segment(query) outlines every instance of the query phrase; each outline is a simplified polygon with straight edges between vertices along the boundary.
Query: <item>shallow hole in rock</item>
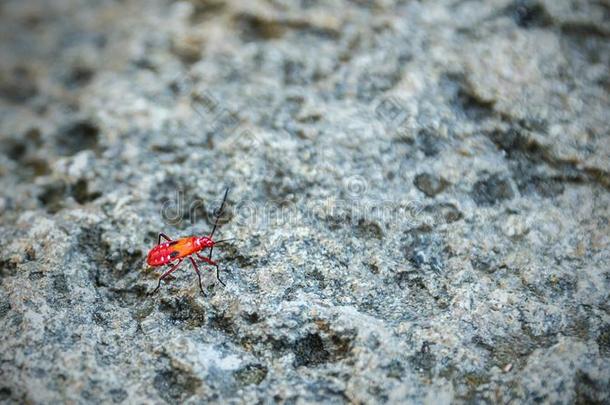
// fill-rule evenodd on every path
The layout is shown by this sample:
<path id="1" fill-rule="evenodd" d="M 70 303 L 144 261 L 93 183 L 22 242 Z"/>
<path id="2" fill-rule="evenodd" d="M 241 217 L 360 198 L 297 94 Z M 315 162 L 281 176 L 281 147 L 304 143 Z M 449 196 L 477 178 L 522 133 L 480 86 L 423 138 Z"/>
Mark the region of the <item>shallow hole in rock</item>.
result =
<path id="1" fill-rule="evenodd" d="M 60 182 L 55 182 L 47 185 L 43 187 L 42 192 L 38 195 L 38 199 L 46 209 L 50 213 L 55 213 L 63 208 L 66 196 L 66 185 Z"/>
<path id="2" fill-rule="evenodd" d="M 379 274 L 380 270 L 378 265 L 374 263 L 369 263 L 363 262 L 364 265 L 368 267 L 369 271 L 373 274 Z"/>
<path id="3" fill-rule="evenodd" d="M 408 359 L 413 367 L 417 372 L 424 374 L 427 378 L 432 378 L 433 374 L 433 370 L 436 363 L 436 356 L 428 351 L 418 351 Z"/>
<path id="4" fill-rule="evenodd" d="M 574 379 L 575 384 L 576 404 L 599 404 L 608 403 L 609 397 L 608 393 L 610 392 L 610 382 L 599 377 L 592 377 L 588 372 L 581 370 L 577 370 Z"/>
<path id="5" fill-rule="evenodd" d="M 59 154 L 65 156 L 71 156 L 83 150 L 91 149 L 94 150 L 98 147 L 99 128 L 91 122 L 86 120 L 75 122 L 61 129 L 57 136 L 57 145 Z"/>
<path id="6" fill-rule="evenodd" d="M 6 139 L 0 143 L 0 151 L 18 164 L 18 168 L 15 174 L 20 178 L 26 181 L 29 181 L 36 177 L 49 174 L 51 171 L 49 164 L 46 159 L 40 157 L 35 154 L 38 150 L 40 146 L 39 132 L 36 130 L 31 130 L 25 133 L 24 139 Z"/>
<path id="7" fill-rule="evenodd" d="M 295 356 L 294 365 L 295 367 L 304 366 L 315 366 L 327 362 L 330 358 L 329 352 L 325 349 L 323 341 L 320 335 L 311 333 L 296 341 L 293 346 L 293 351 Z"/>
<path id="8" fill-rule="evenodd" d="M 53 276 L 51 284 L 52 288 L 55 293 L 54 295 L 61 297 L 65 297 L 69 295 L 70 289 L 68 283 L 64 274 L 58 274 Z"/>
<path id="9" fill-rule="evenodd" d="M 469 403 L 478 403 L 483 402 L 483 399 L 479 397 L 478 389 L 481 385 L 489 383 L 490 379 L 488 375 L 480 372 L 467 372 L 459 375 L 452 379 L 454 385 L 467 389 L 464 396 L 456 395 L 456 398 L 463 400 Z"/>
<path id="10" fill-rule="evenodd" d="M 523 28 L 546 27 L 552 24 L 552 20 L 544 6 L 537 1 L 527 0 L 516 0 L 506 8 L 506 13 L 510 15 L 518 26 Z"/>
<path id="11" fill-rule="evenodd" d="M 10 388 L 6 387 L 1 387 L 0 390 L 0 400 L 7 400 L 11 397 L 12 393 L 12 391 Z"/>
<path id="12" fill-rule="evenodd" d="M 440 86 L 448 96 L 451 104 L 456 112 L 474 121 L 479 121 L 494 115 L 494 102 L 481 99 L 474 91 L 468 83 L 465 76 L 459 73 L 447 73 L 440 78 Z"/>
<path id="13" fill-rule="evenodd" d="M 367 388 L 367 393 L 377 398 L 377 403 L 388 403 L 388 396 L 386 393 L 384 388 L 378 385 L 372 385 Z"/>
<path id="14" fill-rule="evenodd" d="M 29 273 L 28 277 L 30 279 L 28 280 L 34 281 L 39 280 L 45 277 L 45 274 L 41 271 L 36 271 Z"/>
<path id="15" fill-rule="evenodd" d="M 140 320 L 146 318 L 154 309 L 153 301 L 146 301 L 149 299 L 148 295 L 156 285 L 148 287 L 144 284 L 138 284 L 125 288 L 121 288 L 109 287 L 108 290 L 112 300 L 116 300 L 117 304 L 123 307 L 130 308 L 132 309 L 132 315 L 135 319 Z"/>
<path id="16" fill-rule="evenodd" d="M 48 162 L 44 159 L 36 157 L 32 157 L 24 160 L 23 164 L 26 169 L 29 170 L 32 177 L 36 177 L 43 176 L 47 175 L 51 173 L 51 169 Z"/>
<path id="17" fill-rule="evenodd" d="M 470 193 L 471 196 L 478 206 L 490 206 L 506 200 L 512 199 L 514 196 L 514 192 L 511 184 L 506 178 L 499 174 L 485 175 L 474 184 Z"/>
<path id="18" fill-rule="evenodd" d="M 102 193 L 96 192 L 89 193 L 88 189 L 88 184 L 87 180 L 83 179 L 79 179 L 71 188 L 71 194 L 74 199 L 81 205 L 94 200 L 100 197 Z"/>
<path id="19" fill-rule="evenodd" d="M 504 131 L 496 130 L 484 133 L 501 150 L 505 152 L 510 164 L 511 173 L 519 191 L 524 195 L 535 194 L 547 198 L 555 197 L 563 192 L 565 188 L 563 182 L 580 182 L 585 181 L 584 176 L 580 176 L 568 167 L 563 168 L 564 174 L 557 176 L 550 176 L 540 172 L 545 160 L 544 156 L 545 152 L 540 144 L 526 135 L 522 128 L 514 128 Z M 544 130 L 543 127 L 537 130 Z"/>
<path id="20" fill-rule="evenodd" d="M 444 178 L 433 174 L 427 173 L 422 173 L 415 176 L 413 184 L 417 187 L 418 191 L 419 190 L 429 197 L 433 197 L 442 192 L 449 184 Z"/>
<path id="21" fill-rule="evenodd" d="M 432 131 L 425 129 L 418 131 L 416 139 L 416 146 L 428 157 L 435 156 L 442 150 L 443 144 L 441 138 L 433 133 Z"/>
<path id="22" fill-rule="evenodd" d="M 75 88 L 84 86 L 92 80 L 95 75 L 95 71 L 89 67 L 83 66 L 73 66 L 70 70 L 67 76 L 64 81 L 65 85 L 69 88 Z"/>
<path id="23" fill-rule="evenodd" d="M 557 340 L 556 336 L 534 336 L 521 335 L 517 336 L 511 336 L 500 339 L 494 343 L 491 349 L 492 359 L 493 364 L 501 368 L 510 363 L 513 364 L 513 370 L 522 369 L 526 365 L 528 357 L 537 349 L 545 349 L 555 344 Z"/>
<path id="24" fill-rule="evenodd" d="M 246 42 L 255 41 L 263 41 L 280 38 L 284 35 L 287 27 L 280 23 L 275 21 L 265 19 L 257 15 L 243 13 L 236 16 L 235 21 L 242 40 Z"/>
<path id="25" fill-rule="evenodd" d="M 10 139 L 6 139 L 0 143 L 3 153 L 11 159 L 15 161 L 19 161 L 24 157 L 27 151 L 27 144 L 20 140 Z"/>
<path id="26" fill-rule="evenodd" d="M 109 391 L 109 395 L 114 403 L 121 403 L 127 399 L 128 395 L 127 391 L 121 388 L 114 388 Z"/>
<path id="27" fill-rule="evenodd" d="M 608 52 L 610 49 L 610 44 L 608 40 L 608 34 L 593 24 L 581 23 L 583 24 L 576 23 L 572 24 L 566 23 L 561 26 L 561 43 L 567 58 L 569 62 L 577 66 L 576 63 L 585 60 L 591 65 L 598 64 L 603 64 L 607 65 L 609 61 Z M 608 80 L 607 73 L 602 80 Z"/>
<path id="28" fill-rule="evenodd" d="M 162 398 L 169 403 L 181 403 L 195 394 L 197 390 L 201 385 L 202 381 L 194 375 L 186 371 L 173 368 L 166 369 L 158 370 L 157 371 L 152 384 Z"/>
<path id="29" fill-rule="evenodd" d="M 104 327 L 108 327 L 109 323 L 109 319 L 108 318 L 103 312 L 98 309 L 93 312 L 93 313 L 91 317 L 91 320 L 97 325 Z"/>
<path id="30" fill-rule="evenodd" d="M 31 127 L 33 128 L 28 129 L 24 134 L 25 139 L 30 143 L 36 147 L 38 147 L 42 145 L 42 138 L 40 129 L 39 129 L 35 127 Z"/>
<path id="31" fill-rule="evenodd" d="M 498 260 L 495 255 L 493 256 L 489 256 L 474 254 L 470 259 L 471 264 L 474 269 L 481 271 L 488 274 L 491 274 L 498 270 L 500 266 L 498 263 Z"/>
<path id="32" fill-rule="evenodd" d="M 382 239 L 383 235 L 383 231 L 381 227 L 377 222 L 369 220 L 363 219 L 359 219 L 356 229 L 357 234 L 361 237 L 366 239 L 373 238 L 378 239 Z"/>
<path id="33" fill-rule="evenodd" d="M 103 237 L 103 230 L 98 226 L 85 227 L 81 229 L 78 238 L 79 252 L 87 257 L 89 276 L 90 281 L 96 287 L 107 287 L 111 293 L 121 293 L 124 299 L 128 300 L 136 296 L 140 295 L 142 286 L 136 283 L 141 277 L 138 273 L 142 266 L 143 259 L 143 252 L 139 249 L 130 249 L 124 248 L 114 249 Z M 123 284 L 121 280 L 128 277 L 131 287 L 127 289 L 116 289 L 115 286 Z"/>
<path id="34" fill-rule="evenodd" d="M 553 273 L 548 276 L 548 278 L 545 289 L 547 293 L 555 294 L 566 295 L 571 295 L 576 290 L 577 282 L 576 277 L 566 274 L 557 274 Z"/>
<path id="35" fill-rule="evenodd" d="M 242 316 L 248 323 L 253 324 L 258 323 L 260 320 L 258 313 L 254 312 L 250 313 L 244 313 Z"/>
<path id="36" fill-rule="evenodd" d="M 223 313 L 217 313 L 212 316 L 209 320 L 210 326 L 230 336 L 234 336 L 236 333 L 236 325 L 232 317 L 227 316 Z"/>
<path id="37" fill-rule="evenodd" d="M 557 179 L 550 177 L 546 177 L 535 175 L 525 178 L 521 176 L 514 177 L 519 190 L 523 194 L 536 194 L 542 197 L 549 198 L 557 196 L 563 193 L 565 186 Z"/>
<path id="38" fill-rule="evenodd" d="M 12 70 L 13 72 L 12 76 L 8 77 L 0 74 L 0 97 L 17 104 L 26 102 L 27 101 L 38 94 L 38 89 L 35 76 L 28 67 L 19 66 Z"/>
<path id="39" fill-rule="evenodd" d="M 13 260 L 8 258 L 6 259 L 0 259 L 0 279 L 6 276 L 10 275 L 14 275 L 17 269 L 17 263 Z"/>
<path id="40" fill-rule="evenodd" d="M 436 223 L 451 223 L 459 220 L 463 218 L 463 214 L 454 204 L 450 203 L 439 203 L 437 204 L 429 205 L 424 208 L 424 212 L 429 213 L 433 215 Z"/>
<path id="41" fill-rule="evenodd" d="M 317 268 L 311 268 L 305 271 L 305 275 L 306 279 L 317 282 L 319 290 L 323 290 L 325 289 L 327 285 L 326 280 L 322 272 Z"/>
<path id="42" fill-rule="evenodd" d="M 402 381 L 402 377 L 404 373 L 405 369 L 401 362 L 394 358 L 386 368 L 386 374 L 388 378 L 394 378 Z"/>
<path id="43" fill-rule="evenodd" d="M 459 108 L 465 113 L 466 117 L 472 120 L 477 121 L 481 120 L 490 116 L 493 114 L 493 102 L 485 101 L 465 89 L 460 89 L 457 94 L 457 96 L 454 101 Z"/>
<path id="44" fill-rule="evenodd" d="M 306 68 L 303 62 L 294 60 L 285 60 L 283 66 L 283 79 L 285 84 L 290 85 L 303 85 L 308 82 L 308 78 L 306 75 Z"/>
<path id="45" fill-rule="evenodd" d="M 394 87 L 400 80 L 402 76 L 402 72 L 398 69 L 391 72 L 365 72 L 361 74 L 358 80 L 357 91 L 357 98 L 362 101 L 368 102 L 372 101 Z M 397 100 L 390 98 L 386 98 L 380 102 L 375 111 L 387 124 L 396 124 L 403 115 L 403 108 Z"/>
<path id="46" fill-rule="evenodd" d="M 584 341 L 588 340 L 592 333 L 590 332 L 593 328 L 592 323 L 589 318 L 575 314 L 573 320 L 569 321 L 567 325 L 561 328 L 561 333 L 566 336 L 573 336 L 581 339 Z"/>
<path id="47" fill-rule="evenodd" d="M 172 321 L 185 323 L 191 327 L 197 327 L 203 325 L 205 321 L 205 309 L 197 303 L 193 297 L 179 297 L 177 298 L 168 298 L 170 299 L 163 298 L 159 305 L 159 309 L 163 312 L 167 313 Z"/>
<path id="48" fill-rule="evenodd" d="M 505 131 L 497 130 L 485 132 L 484 134 L 495 143 L 498 148 L 506 152 L 507 156 L 512 159 L 517 158 L 526 158 L 530 157 L 539 160 L 542 158 L 542 148 L 540 144 L 527 136 L 522 129 L 513 127 Z"/>
<path id="49" fill-rule="evenodd" d="M 257 385 L 261 383 L 265 378 L 267 376 L 268 370 L 264 365 L 254 364 L 249 364 L 244 367 L 237 370 L 234 374 L 235 379 L 243 386 L 250 385 Z"/>
<path id="50" fill-rule="evenodd" d="M 345 358 L 349 354 L 352 349 L 353 336 L 333 334 L 329 337 L 332 343 L 331 354 L 334 360 Z"/>
<path id="51" fill-rule="evenodd" d="M 186 33 L 182 35 L 174 35 L 170 49 L 173 55 L 177 57 L 183 64 L 187 66 L 195 63 L 201 59 L 204 47 L 204 39 L 198 35 Z"/>

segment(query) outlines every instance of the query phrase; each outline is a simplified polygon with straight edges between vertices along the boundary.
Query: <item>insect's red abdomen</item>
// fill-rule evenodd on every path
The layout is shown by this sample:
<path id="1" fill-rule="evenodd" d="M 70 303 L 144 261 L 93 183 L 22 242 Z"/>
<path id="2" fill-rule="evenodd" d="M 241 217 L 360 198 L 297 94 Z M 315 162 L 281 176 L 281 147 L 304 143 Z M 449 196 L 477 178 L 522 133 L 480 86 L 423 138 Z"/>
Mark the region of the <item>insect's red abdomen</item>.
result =
<path id="1" fill-rule="evenodd" d="M 179 254 L 175 249 L 167 243 L 165 243 L 154 247 L 149 253 L 147 259 L 147 264 L 151 266 L 160 266 L 168 263 L 174 260 Z"/>

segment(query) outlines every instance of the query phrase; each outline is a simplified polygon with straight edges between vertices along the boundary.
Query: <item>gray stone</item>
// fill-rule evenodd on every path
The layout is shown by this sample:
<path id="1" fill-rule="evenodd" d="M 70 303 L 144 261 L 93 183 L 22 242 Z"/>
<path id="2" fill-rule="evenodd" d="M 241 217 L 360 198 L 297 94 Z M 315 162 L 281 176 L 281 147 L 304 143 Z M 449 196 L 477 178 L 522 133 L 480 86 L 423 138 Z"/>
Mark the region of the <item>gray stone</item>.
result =
<path id="1" fill-rule="evenodd" d="M 0 6 L 0 403 L 42 403 L 608 403 L 610 372 L 610 247 L 609 36 L 607 8 L 599 2 L 561 0 L 421 1 L 388 0 L 342 1 L 135 0 L 128 2 L 13 0 Z M 146 267 L 146 256 L 161 231 L 174 238 L 210 232 L 224 188 L 232 187 L 215 238 L 228 240 L 214 249 L 226 287 L 217 282 L 214 268 L 201 263 L 205 297 L 199 290 L 196 274 L 187 260 L 152 297 L 161 270 Z"/>

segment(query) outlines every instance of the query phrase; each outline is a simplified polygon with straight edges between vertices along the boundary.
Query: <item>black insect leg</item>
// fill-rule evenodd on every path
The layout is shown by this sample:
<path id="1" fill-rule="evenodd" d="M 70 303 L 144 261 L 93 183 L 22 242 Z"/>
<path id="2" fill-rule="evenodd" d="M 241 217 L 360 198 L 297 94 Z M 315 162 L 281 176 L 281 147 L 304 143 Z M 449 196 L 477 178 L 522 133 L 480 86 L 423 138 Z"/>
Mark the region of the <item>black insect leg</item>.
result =
<path id="1" fill-rule="evenodd" d="M 162 279 L 163 280 L 164 279 L 177 269 L 180 264 L 181 264 L 182 260 L 181 258 L 170 270 L 169 270 L 162 274 L 160 278 L 159 279 L 157 287 L 148 295 L 152 295 L 156 293 L 160 287 Z"/>
<path id="2" fill-rule="evenodd" d="M 201 275 L 198 267 L 196 263 L 192 257 L 189 257 L 190 260 L 197 274 L 198 278 L 199 285 L 201 293 L 205 296 L 206 296 L 202 286 Z"/>
<path id="3" fill-rule="evenodd" d="M 202 256 L 198 254 L 197 253 L 197 257 L 203 261 L 211 265 L 215 266 L 216 270 L 216 275 L 217 279 L 222 285 L 226 287 L 226 284 L 221 280 L 219 276 L 220 272 L 219 271 L 219 267 L 218 263 L 212 260 L 208 257 Z"/>

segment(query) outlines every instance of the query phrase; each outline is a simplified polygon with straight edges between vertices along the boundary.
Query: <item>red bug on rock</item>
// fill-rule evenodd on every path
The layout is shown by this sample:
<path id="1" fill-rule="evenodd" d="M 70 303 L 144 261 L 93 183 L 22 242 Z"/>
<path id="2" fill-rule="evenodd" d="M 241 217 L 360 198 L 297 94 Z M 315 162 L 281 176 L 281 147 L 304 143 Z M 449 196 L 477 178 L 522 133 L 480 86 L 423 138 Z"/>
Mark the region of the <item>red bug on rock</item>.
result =
<path id="1" fill-rule="evenodd" d="M 154 267 L 166 266 L 171 267 L 160 276 L 157 287 L 149 294 L 151 295 L 158 291 L 162 281 L 177 269 L 184 259 L 188 258 L 191 262 L 198 277 L 200 291 L 205 295 L 202 285 L 200 272 L 196 262 L 193 257 L 194 255 L 205 263 L 215 266 L 217 280 L 225 287 L 225 283 L 219 278 L 219 268 L 218 263 L 212 260 L 212 254 L 214 246 L 226 240 L 214 241 L 213 236 L 216 229 L 226 201 L 229 190 L 227 187 L 220 209 L 216 213 L 216 219 L 212 231 L 209 236 L 191 236 L 173 240 L 163 233 L 159 233 L 158 244 L 149 251 L 147 258 L 147 265 Z M 210 249 L 207 257 L 199 254 L 199 252 L 208 248 Z M 161 238 L 164 238 L 167 242 L 161 243 Z"/>

